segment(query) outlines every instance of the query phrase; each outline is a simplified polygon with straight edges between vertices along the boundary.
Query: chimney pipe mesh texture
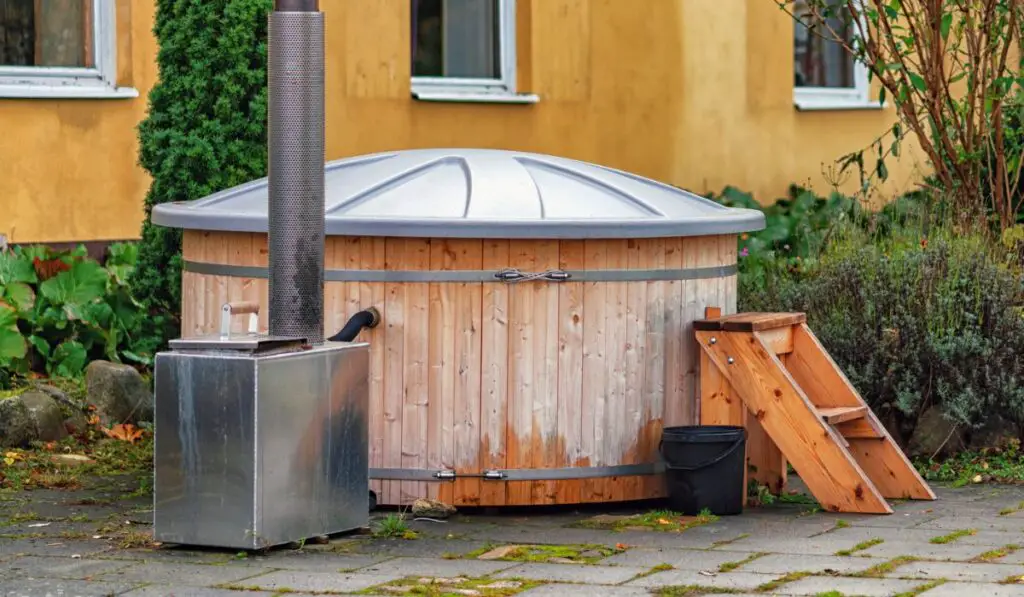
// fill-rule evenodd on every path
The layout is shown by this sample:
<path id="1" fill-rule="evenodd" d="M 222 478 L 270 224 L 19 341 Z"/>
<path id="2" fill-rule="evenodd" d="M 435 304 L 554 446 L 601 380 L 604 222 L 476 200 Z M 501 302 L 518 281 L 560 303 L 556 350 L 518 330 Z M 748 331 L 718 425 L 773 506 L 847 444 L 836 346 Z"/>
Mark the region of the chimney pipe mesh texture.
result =
<path id="1" fill-rule="evenodd" d="M 268 21 L 268 50 L 269 108 L 268 112 L 269 188 L 268 222 L 269 242 L 269 333 L 276 336 L 304 337 L 312 344 L 321 344 L 324 340 L 324 253 L 325 231 L 324 170 L 324 35 L 323 14 L 319 12 L 271 12 Z"/>

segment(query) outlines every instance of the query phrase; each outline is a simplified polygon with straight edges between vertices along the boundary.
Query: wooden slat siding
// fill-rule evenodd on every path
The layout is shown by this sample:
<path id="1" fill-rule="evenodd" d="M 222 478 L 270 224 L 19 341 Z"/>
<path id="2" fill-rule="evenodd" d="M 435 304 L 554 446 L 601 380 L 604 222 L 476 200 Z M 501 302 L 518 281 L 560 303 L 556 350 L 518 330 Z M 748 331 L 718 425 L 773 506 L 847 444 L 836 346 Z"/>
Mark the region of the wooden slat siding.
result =
<path id="1" fill-rule="evenodd" d="M 885 497 L 933 500 L 937 497 L 896 444 L 873 412 L 868 408 L 862 421 L 869 424 L 870 429 L 866 432 L 853 435 L 869 435 L 873 431 L 883 435 L 883 439 L 859 439 L 847 436 L 851 446 L 851 453 Z M 790 374 L 801 386 L 815 405 L 826 407 L 853 406 L 865 405 L 864 401 L 806 324 L 801 324 L 794 327 L 794 350 L 787 362 Z"/>
<path id="2" fill-rule="evenodd" d="M 376 307 L 381 316 L 381 321 L 375 329 L 363 331 L 358 339 L 370 341 L 369 401 L 370 441 L 369 451 L 371 467 L 378 468 L 384 466 L 385 442 L 385 357 L 387 353 L 386 299 L 385 284 L 362 282 L 358 284 L 360 291 L 360 302 L 363 308 Z M 364 238 L 361 246 L 360 269 L 372 269 L 381 270 L 385 268 L 386 239 L 382 238 Z M 377 493 L 379 502 L 383 502 L 385 481 L 373 480 L 370 487 Z M 331 287 L 337 283 L 328 283 Z"/>
<path id="3" fill-rule="evenodd" d="M 204 299 L 201 292 L 196 291 L 203 278 L 201 275 L 183 271 L 182 275 L 181 300 L 181 336 L 185 337 L 194 335 L 197 328 L 195 317 L 197 312 L 202 306 Z M 203 256 L 200 250 L 200 244 L 199 233 L 195 231 L 185 231 L 183 235 L 182 254 L 182 260 L 202 260 Z M 4 11 L 0 9 L 0 17 Z"/>
<path id="4" fill-rule="evenodd" d="M 602 461 L 606 465 L 619 465 L 628 446 L 624 444 L 626 405 L 626 372 L 625 349 L 627 329 L 626 312 L 628 296 L 626 285 L 621 282 L 607 282 L 605 290 L 606 301 L 605 324 L 605 409 L 604 440 L 599 444 L 603 449 Z M 627 248 L 629 240 L 607 240 L 606 269 L 626 269 L 628 262 Z M 605 500 L 620 501 L 622 495 L 621 478 L 610 477 L 603 479 Z"/>
<path id="5" fill-rule="evenodd" d="M 487 283 L 482 285 L 482 307 L 481 404 L 481 432 L 483 437 L 480 462 L 482 470 L 506 468 L 507 458 L 506 429 L 510 420 L 507 409 L 511 379 L 509 373 L 511 316 L 510 307 L 510 285 Z M 510 241 L 505 240 L 484 240 L 483 245 L 483 269 L 496 271 L 509 266 Z M 506 504 L 506 484 L 502 482 L 482 482 L 480 498 L 482 504 L 501 505 Z"/>
<path id="6" fill-rule="evenodd" d="M 405 324 L 406 320 L 404 306 L 408 299 L 406 292 L 409 287 L 403 284 L 389 283 L 385 285 L 385 307 L 382 324 L 385 328 L 385 348 L 386 354 L 384 376 L 384 422 L 385 438 L 383 466 L 387 468 L 403 468 L 402 447 L 404 414 L 403 391 L 405 380 Z M 396 242 L 385 242 L 385 269 L 398 269 L 405 263 L 404 246 Z M 402 481 L 384 481 L 383 486 L 385 494 L 379 498 L 381 503 L 396 505 L 402 503 L 401 499 Z"/>
<path id="7" fill-rule="evenodd" d="M 623 453 L 620 464 L 636 464 L 642 462 L 650 462 L 648 451 L 647 423 L 642 402 L 645 385 L 645 352 L 647 285 L 642 283 L 623 283 L 626 294 L 625 335 L 623 350 L 625 369 L 625 386 L 624 415 L 621 427 Z M 649 261 L 650 241 L 646 240 L 627 240 L 627 268 L 633 270 L 644 268 Z M 641 477 L 628 475 L 620 480 L 624 495 L 636 495 L 641 488 Z"/>
<path id="8" fill-rule="evenodd" d="M 240 260 L 240 265 L 255 266 L 259 265 L 260 258 L 258 237 L 251 234 L 239 234 L 239 242 L 245 249 L 237 256 Z M 259 280 L 252 278 L 243 278 L 241 286 L 241 300 L 248 302 L 254 302 L 260 304 L 260 312 L 266 310 L 263 306 L 267 299 L 260 292 Z M 265 328 L 259 327 L 260 332 L 266 332 Z"/>
<path id="9" fill-rule="evenodd" d="M 233 263 L 250 264 L 252 255 L 252 237 L 248 234 L 236 234 L 230 235 L 228 245 L 229 261 Z M 230 277 L 227 283 L 227 300 L 232 303 L 245 301 L 245 287 L 247 279 Z M 236 317 L 232 327 L 234 331 L 243 332 L 248 330 L 249 315 Z"/>
<path id="10" fill-rule="evenodd" d="M 261 309 L 259 325 L 261 330 L 269 330 L 269 280 L 266 278 L 259 278 L 256 283 L 258 294 L 261 298 Z M 269 267 L 269 236 L 266 234 L 255 234 L 253 243 L 254 251 L 254 256 L 257 260 L 256 265 L 263 267 Z"/>
<path id="11" fill-rule="evenodd" d="M 724 235 L 719 237 L 722 246 L 721 257 L 719 261 L 719 265 L 736 265 L 738 258 L 738 249 L 736 236 L 731 235 Z M 738 273 L 723 278 L 725 284 L 726 292 L 723 307 L 727 313 L 735 313 L 737 310 L 738 294 Z"/>
<path id="12" fill-rule="evenodd" d="M 738 332 L 712 332 L 702 331 L 697 333 L 698 339 L 716 366 L 743 398 L 749 410 L 764 412 L 761 423 L 790 459 L 803 480 L 826 510 L 869 513 L 892 513 L 891 509 L 851 455 L 840 446 L 829 427 L 816 416 L 809 401 L 775 356 L 759 340 L 752 344 L 750 334 Z M 708 341 L 712 333 L 717 336 L 717 344 L 711 345 Z M 735 358 L 734 365 L 727 364 L 726 355 Z"/>
<path id="13" fill-rule="evenodd" d="M 665 411 L 665 291 L 670 285 L 663 281 L 652 281 L 645 284 L 646 300 L 644 316 L 645 323 L 643 340 L 644 352 L 641 362 L 643 367 L 642 421 L 649 421 L 646 447 L 641 453 L 640 462 L 656 462 Z M 666 244 L 664 238 L 647 239 L 647 246 L 641 255 L 643 259 L 640 267 L 650 269 L 664 269 L 666 261 Z M 664 495 L 664 477 L 656 475 L 641 476 L 640 495 L 653 497 Z"/>
<path id="14" fill-rule="evenodd" d="M 428 387 L 427 468 L 432 470 L 455 469 L 454 430 L 455 402 L 454 348 L 455 336 L 455 289 L 452 284 L 430 283 L 428 287 L 429 296 L 428 377 Z M 430 244 L 430 270 L 445 270 L 450 268 L 454 257 L 446 240 L 436 240 Z M 449 482 L 428 484 L 428 497 L 452 503 L 454 498 L 454 485 Z"/>
<path id="15" fill-rule="evenodd" d="M 572 281 L 558 284 L 560 327 L 558 345 L 559 352 L 558 371 L 558 419 L 557 426 L 560 443 L 558 450 L 559 459 L 556 466 L 563 467 L 578 466 L 582 455 L 583 355 L 583 332 L 587 321 L 583 303 L 584 283 Z M 559 268 L 563 270 L 582 270 L 585 266 L 585 252 L 584 241 L 561 241 L 559 256 Z M 580 501 L 581 481 L 561 481 L 556 483 L 556 493 L 564 503 L 574 503 Z"/>
<path id="16" fill-rule="evenodd" d="M 533 357 L 535 361 L 532 406 L 533 411 L 529 461 L 532 468 L 551 468 L 556 466 L 558 461 L 558 356 L 559 308 L 558 285 L 547 282 L 527 283 L 533 292 L 534 300 Z M 545 241 L 534 241 L 535 259 L 533 272 L 559 268 L 559 241 L 549 240 Z M 531 504 L 538 505 L 557 503 L 556 481 L 534 481 L 531 486 Z"/>
<path id="17" fill-rule="evenodd" d="M 583 299 L 586 325 L 583 330 L 583 382 L 582 393 L 583 399 L 581 423 L 582 466 L 601 466 L 606 464 L 603 459 L 603 444 L 605 440 L 606 412 L 606 397 L 605 320 L 607 311 L 606 298 L 607 285 L 597 282 L 584 282 Z M 608 242 L 600 240 L 587 240 L 584 245 L 585 255 L 585 268 L 589 270 L 605 269 Z M 603 501 L 604 496 L 604 482 L 600 479 L 585 479 L 581 488 L 581 502 Z"/>
<path id="18" fill-rule="evenodd" d="M 456 284 L 455 323 L 455 362 L 454 443 L 456 468 L 460 472 L 481 473 L 482 441 L 482 370 L 481 366 L 483 350 L 482 341 L 483 316 L 482 311 L 482 283 Z M 479 240 L 460 240 L 450 241 L 455 250 L 456 261 L 452 266 L 460 269 L 483 269 L 483 242 Z M 477 478 L 460 479 L 454 486 L 456 504 L 479 504 L 484 482 Z"/>
<path id="19" fill-rule="evenodd" d="M 664 427 L 685 424 L 685 408 L 680 399 L 683 391 L 686 366 L 682 351 L 684 331 L 681 321 L 690 288 L 683 282 L 664 282 L 664 322 L 665 330 L 664 353 Z M 683 268 L 683 239 L 669 237 L 665 242 L 665 268 Z"/>
<path id="20" fill-rule="evenodd" d="M 208 306 L 206 314 L 207 325 L 214 330 L 219 329 L 221 313 L 220 307 L 228 300 L 228 276 L 214 276 L 213 293 L 215 298 L 212 305 Z M 223 263 L 228 262 L 229 252 L 229 241 L 230 235 L 224 234 L 218 234 L 207 237 L 207 255 L 210 260 L 216 263 Z"/>
<path id="21" fill-rule="evenodd" d="M 427 386 L 428 379 L 429 289 L 426 284 L 408 284 L 405 293 L 404 311 L 405 315 L 404 338 L 404 394 L 402 434 L 402 468 L 427 469 L 427 449 L 429 417 L 428 410 L 429 396 Z M 430 266 L 430 240 L 406 239 L 387 241 L 402 243 L 404 247 L 403 270 L 428 270 Z M 408 503 L 427 494 L 427 482 L 402 482 L 403 501 Z M 399 391 L 389 387 L 388 392 Z"/>
<path id="22" fill-rule="evenodd" d="M 667 337 L 685 321 L 683 316 L 674 317 L 663 292 L 675 286 L 675 307 L 684 313 L 684 297 L 697 304 L 699 288 L 694 284 L 685 297 L 682 282 L 617 283 L 625 287 L 625 324 L 620 327 L 622 349 L 612 356 L 605 325 L 617 316 L 608 305 L 612 284 L 575 282 L 556 284 L 533 282 L 515 285 L 487 283 L 451 284 L 454 317 L 469 316 L 471 309 L 461 307 L 463 295 L 454 289 L 471 286 L 480 298 L 465 298 L 471 304 L 479 304 L 477 356 L 471 355 L 472 341 L 463 352 L 457 330 L 455 355 L 467 357 L 477 367 L 454 366 L 456 381 L 463 372 L 470 376 L 466 384 L 479 387 L 479 416 L 475 430 L 459 430 L 458 405 L 438 396 L 428 368 L 436 361 L 430 330 L 433 312 L 424 313 L 422 367 L 427 371 L 424 383 L 427 415 L 424 454 L 432 452 L 439 437 L 442 462 L 450 439 L 457 468 L 462 445 L 469 451 L 479 442 L 475 470 L 532 468 L 540 451 L 532 449 L 534 429 L 554 435 L 553 455 L 541 457 L 546 466 L 587 466 L 628 462 L 649 462 L 656 449 L 665 410 L 669 407 L 665 390 L 674 371 L 665 357 Z M 430 284 L 328 283 L 325 289 L 325 325 L 332 334 L 357 310 L 376 305 L 384 320 L 377 329 L 362 332 L 359 339 L 371 342 L 370 450 L 372 466 L 402 468 L 403 424 L 418 425 L 414 418 L 404 419 L 408 341 L 406 330 L 412 307 L 406 296 L 417 287 L 430 299 Z M 548 382 L 547 396 L 531 394 L 529 408 L 529 438 L 520 454 L 524 461 L 514 465 L 505 462 L 508 410 L 517 408 L 509 397 L 509 349 L 514 340 L 508 336 L 509 292 L 529 289 L 533 295 L 549 288 L 555 294 L 543 318 L 537 318 L 538 300 L 529 308 L 530 324 L 536 329 L 542 319 L 551 344 L 547 345 L 536 332 L 516 342 L 529 345 L 534 357 L 531 382 Z M 569 503 L 664 496 L 663 477 L 622 478 L 520 483 L 528 488 L 523 504 L 533 503 L 535 486 L 553 487 L 544 500 Z M 417 270 L 417 266 L 404 256 L 407 240 L 375 238 L 348 239 L 330 238 L 325 256 L 329 268 Z M 215 262 L 212 252 L 205 251 L 206 238 L 217 236 L 232 248 L 225 259 L 237 265 L 267 266 L 266 235 L 187 232 L 185 254 L 200 261 Z M 558 266 L 564 269 L 609 269 L 608 248 L 614 241 L 595 240 L 558 242 Z M 506 503 L 507 483 L 463 479 L 451 486 L 456 505 L 500 505 Z M 668 254 L 672 244 L 681 249 L 681 239 L 656 239 L 641 252 L 639 260 L 631 258 L 628 250 L 622 267 L 664 268 L 683 267 L 683 251 Z M 487 257 L 474 264 L 459 258 L 449 269 L 496 270 L 509 266 L 509 241 L 464 241 L 486 247 Z M 183 326 L 199 312 L 213 311 L 209 322 L 195 323 L 197 333 L 213 333 L 219 320 L 219 297 L 212 291 L 183 304 Z M 400 494 L 400 482 L 374 482 L 381 504 L 407 503 L 413 496 Z M 261 302 L 261 329 L 266 329 L 267 279 L 258 279 L 246 289 L 245 299 Z M 622 400 L 609 400 L 616 388 L 604 384 L 614 360 L 619 358 L 626 377 Z M 448 417 L 444 409 L 452 408 L 453 425 L 434 430 L 433 400 L 442 404 L 442 421 Z M 641 425 L 629 419 L 633 387 L 640 388 L 635 397 L 641 401 Z M 616 451 L 594 441 L 597 433 L 604 443 L 614 442 L 614 425 L 621 425 L 622 449 Z M 216 283 L 217 277 L 186 274 L 182 283 L 199 283 Z M 542 374 L 546 361 L 539 353 L 551 346 L 554 373 Z M 643 370 L 635 373 L 629 368 L 634 359 L 624 344 L 636 342 L 635 360 L 643 364 Z M 648 457 L 636 458 L 630 449 L 638 454 L 646 431 L 650 436 Z M 518 241 L 520 251 L 538 255 L 535 241 Z M 567 297 L 580 317 L 575 332 L 569 327 L 573 312 L 565 307 Z M 338 244 L 358 246 L 360 258 L 354 262 L 350 251 L 337 251 Z M 677 403 L 682 412 L 692 411 L 693 393 Z M 425 492 L 443 490 L 446 484 L 420 483 Z M 234 245 L 252 242 L 251 260 Z M 562 344 L 575 333 L 576 355 L 570 358 L 572 344 Z M 473 399 L 468 398 L 466 428 L 472 419 Z M 542 415 L 534 420 L 534 399 L 538 399 Z M 638 302 L 633 284 L 641 285 L 644 298 Z M 576 425 L 575 439 L 566 436 L 568 425 Z M 470 488 L 475 481 L 480 486 L 476 496 Z M 638 387 L 631 381 L 635 375 L 643 379 Z M 419 303 L 432 310 L 429 299 Z M 229 285 L 239 284 L 239 279 L 229 278 Z M 461 400 L 461 391 L 454 391 L 455 400 Z M 595 409 L 596 394 L 603 399 Z M 535 261 L 533 271 L 544 269 Z M 450 245 L 462 241 L 439 241 Z M 564 446 L 578 445 L 572 452 Z M 491 441 L 492 426 L 497 440 Z M 597 320 L 602 325 L 586 326 Z M 652 344 L 650 337 L 662 338 Z M 578 363 L 570 368 L 566 361 Z"/>
<path id="23" fill-rule="evenodd" d="M 530 283 L 509 284 L 509 345 L 508 349 L 509 387 L 507 407 L 508 415 L 506 435 L 507 455 L 506 466 L 510 469 L 530 468 L 532 464 L 530 457 L 534 396 L 539 390 L 536 384 L 543 367 L 536 354 L 533 339 L 537 331 L 535 293 Z M 533 242 L 514 240 L 510 242 L 510 259 L 509 266 L 527 272 L 537 271 L 536 246 Z M 530 504 L 532 499 L 532 483 L 528 481 L 506 482 L 506 501 L 512 504 Z"/>

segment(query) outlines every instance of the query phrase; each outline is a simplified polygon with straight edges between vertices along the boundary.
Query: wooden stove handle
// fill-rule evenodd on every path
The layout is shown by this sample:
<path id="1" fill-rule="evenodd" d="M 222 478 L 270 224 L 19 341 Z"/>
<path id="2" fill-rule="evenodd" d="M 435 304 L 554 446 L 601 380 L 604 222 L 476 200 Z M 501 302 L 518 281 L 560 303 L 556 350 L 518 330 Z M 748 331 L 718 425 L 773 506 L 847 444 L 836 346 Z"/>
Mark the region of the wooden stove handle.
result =
<path id="1" fill-rule="evenodd" d="M 244 302 L 229 302 L 223 304 L 221 317 L 220 334 L 222 338 L 226 339 L 230 337 L 231 319 L 232 315 L 249 314 L 248 334 L 258 334 L 258 316 L 260 308 L 259 303 L 243 301 Z"/>
<path id="2" fill-rule="evenodd" d="M 260 310 L 260 305 L 256 302 L 251 302 L 246 301 L 242 302 L 233 302 L 225 303 L 224 308 L 228 311 L 230 315 L 249 314 L 258 314 Z"/>

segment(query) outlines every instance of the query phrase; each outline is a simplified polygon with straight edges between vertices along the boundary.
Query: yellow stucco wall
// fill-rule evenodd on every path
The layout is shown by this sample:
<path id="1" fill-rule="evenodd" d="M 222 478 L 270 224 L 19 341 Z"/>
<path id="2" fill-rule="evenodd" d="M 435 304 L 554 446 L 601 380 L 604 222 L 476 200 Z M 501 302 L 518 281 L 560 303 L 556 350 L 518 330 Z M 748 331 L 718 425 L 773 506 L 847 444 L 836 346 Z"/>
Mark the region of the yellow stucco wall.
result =
<path id="1" fill-rule="evenodd" d="M 137 239 L 143 215 L 143 199 L 149 183 L 148 175 L 138 166 L 136 127 L 146 113 L 147 93 L 157 79 L 155 39 L 152 34 L 155 6 L 150 0 L 117 0 L 118 84 L 138 89 L 140 96 L 133 99 L 20 99 L 0 98 L 0 233 L 15 243 Z"/>
<path id="2" fill-rule="evenodd" d="M 808 184 L 825 193 L 830 187 L 826 172 L 840 155 L 866 146 L 896 120 L 892 109 L 799 112 L 792 103 L 792 21 L 769 0 L 518 0 L 519 91 L 539 94 L 540 103 L 527 105 L 418 102 L 410 96 L 410 4 L 408 0 L 323 0 L 327 37 L 327 159 L 400 148 L 478 146 L 557 154 L 628 170 L 700 192 L 717 192 L 728 183 L 752 191 L 765 202 L 780 196 L 791 182 Z M 121 79 L 141 91 L 135 100 L 0 100 L 0 172 L 0 231 L 19 243 L 137 238 L 148 177 L 137 165 L 136 125 L 145 114 L 146 95 L 156 78 L 153 0 L 118 0 Z M 917 153 L 906 150 L 900 164 L 890 164 L 891 181 L 880 193 L 881 199 L 911 186 L 922 170 Z M 854 190 L 858 181 L 850 179 L 844 188 Z"/>

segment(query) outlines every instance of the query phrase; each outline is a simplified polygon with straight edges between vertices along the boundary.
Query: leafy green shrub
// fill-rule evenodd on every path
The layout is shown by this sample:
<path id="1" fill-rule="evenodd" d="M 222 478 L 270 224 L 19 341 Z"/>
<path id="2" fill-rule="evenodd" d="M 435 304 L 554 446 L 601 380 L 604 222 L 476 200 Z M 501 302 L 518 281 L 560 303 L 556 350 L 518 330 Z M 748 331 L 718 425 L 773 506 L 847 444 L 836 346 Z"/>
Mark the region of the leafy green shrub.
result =
<path id="1" fill-rule="evenodd" d="M 968 426 L 980 424 L 996 413 L 1024 428 L 1024 323 L 1024 280 L 1014 253 L 979 236 L 958 236 L 939 229 L 931 239 L 910 236 L 905 231 L 890 237 L 872 237 L 856 231 L 834 241 L 814 267 L 798 272 L 774 270 L 763 285 L 745 284 L 742 308 L 746 310 L 805 311 L 812 328 L 861 394 L 902 441 L 908 440 L 922 412 L 937 404 L 949 418 Z"/>
<path id="2" fill-rule="evenodd" d="M 15 378 L 33 376 L 73 377 L 79 375 L 90 359 L 125 360 L 143 365 L 150 364 L 154 343 L 145 334 L 145 312 L 132 295 L 127 283 L 136 266 L 137 248 L 134 244 L 117 244 L 110 247 L 109 256 L 104 265 L 87 258 L 84 249 L 58 253 L 41 246 L 17 247 L 12 251 L 0 252 L 0 388 L 9 385 Z"/>
<path id="3" fill-rule="evenodd" d="M 195 199 L 266 175 L 266 33 L 266 19 L 272 0 L 158 0 L 154 32 L 160 47 L 157 58 L 159 81 L 150 92 L 148 116 L 139 126 L 141 164 L 153 178 L 146 200 L 146 220 L 143 226 L 138 268 L 132 282 L 138 297 L 153 314 L 168 314 L 159 331 L 166 339 L 177 333 L 180 308 L 180 270 L 181 231 L 152 225 L 150 218 L 152 206 L 162 203 Z"/>

